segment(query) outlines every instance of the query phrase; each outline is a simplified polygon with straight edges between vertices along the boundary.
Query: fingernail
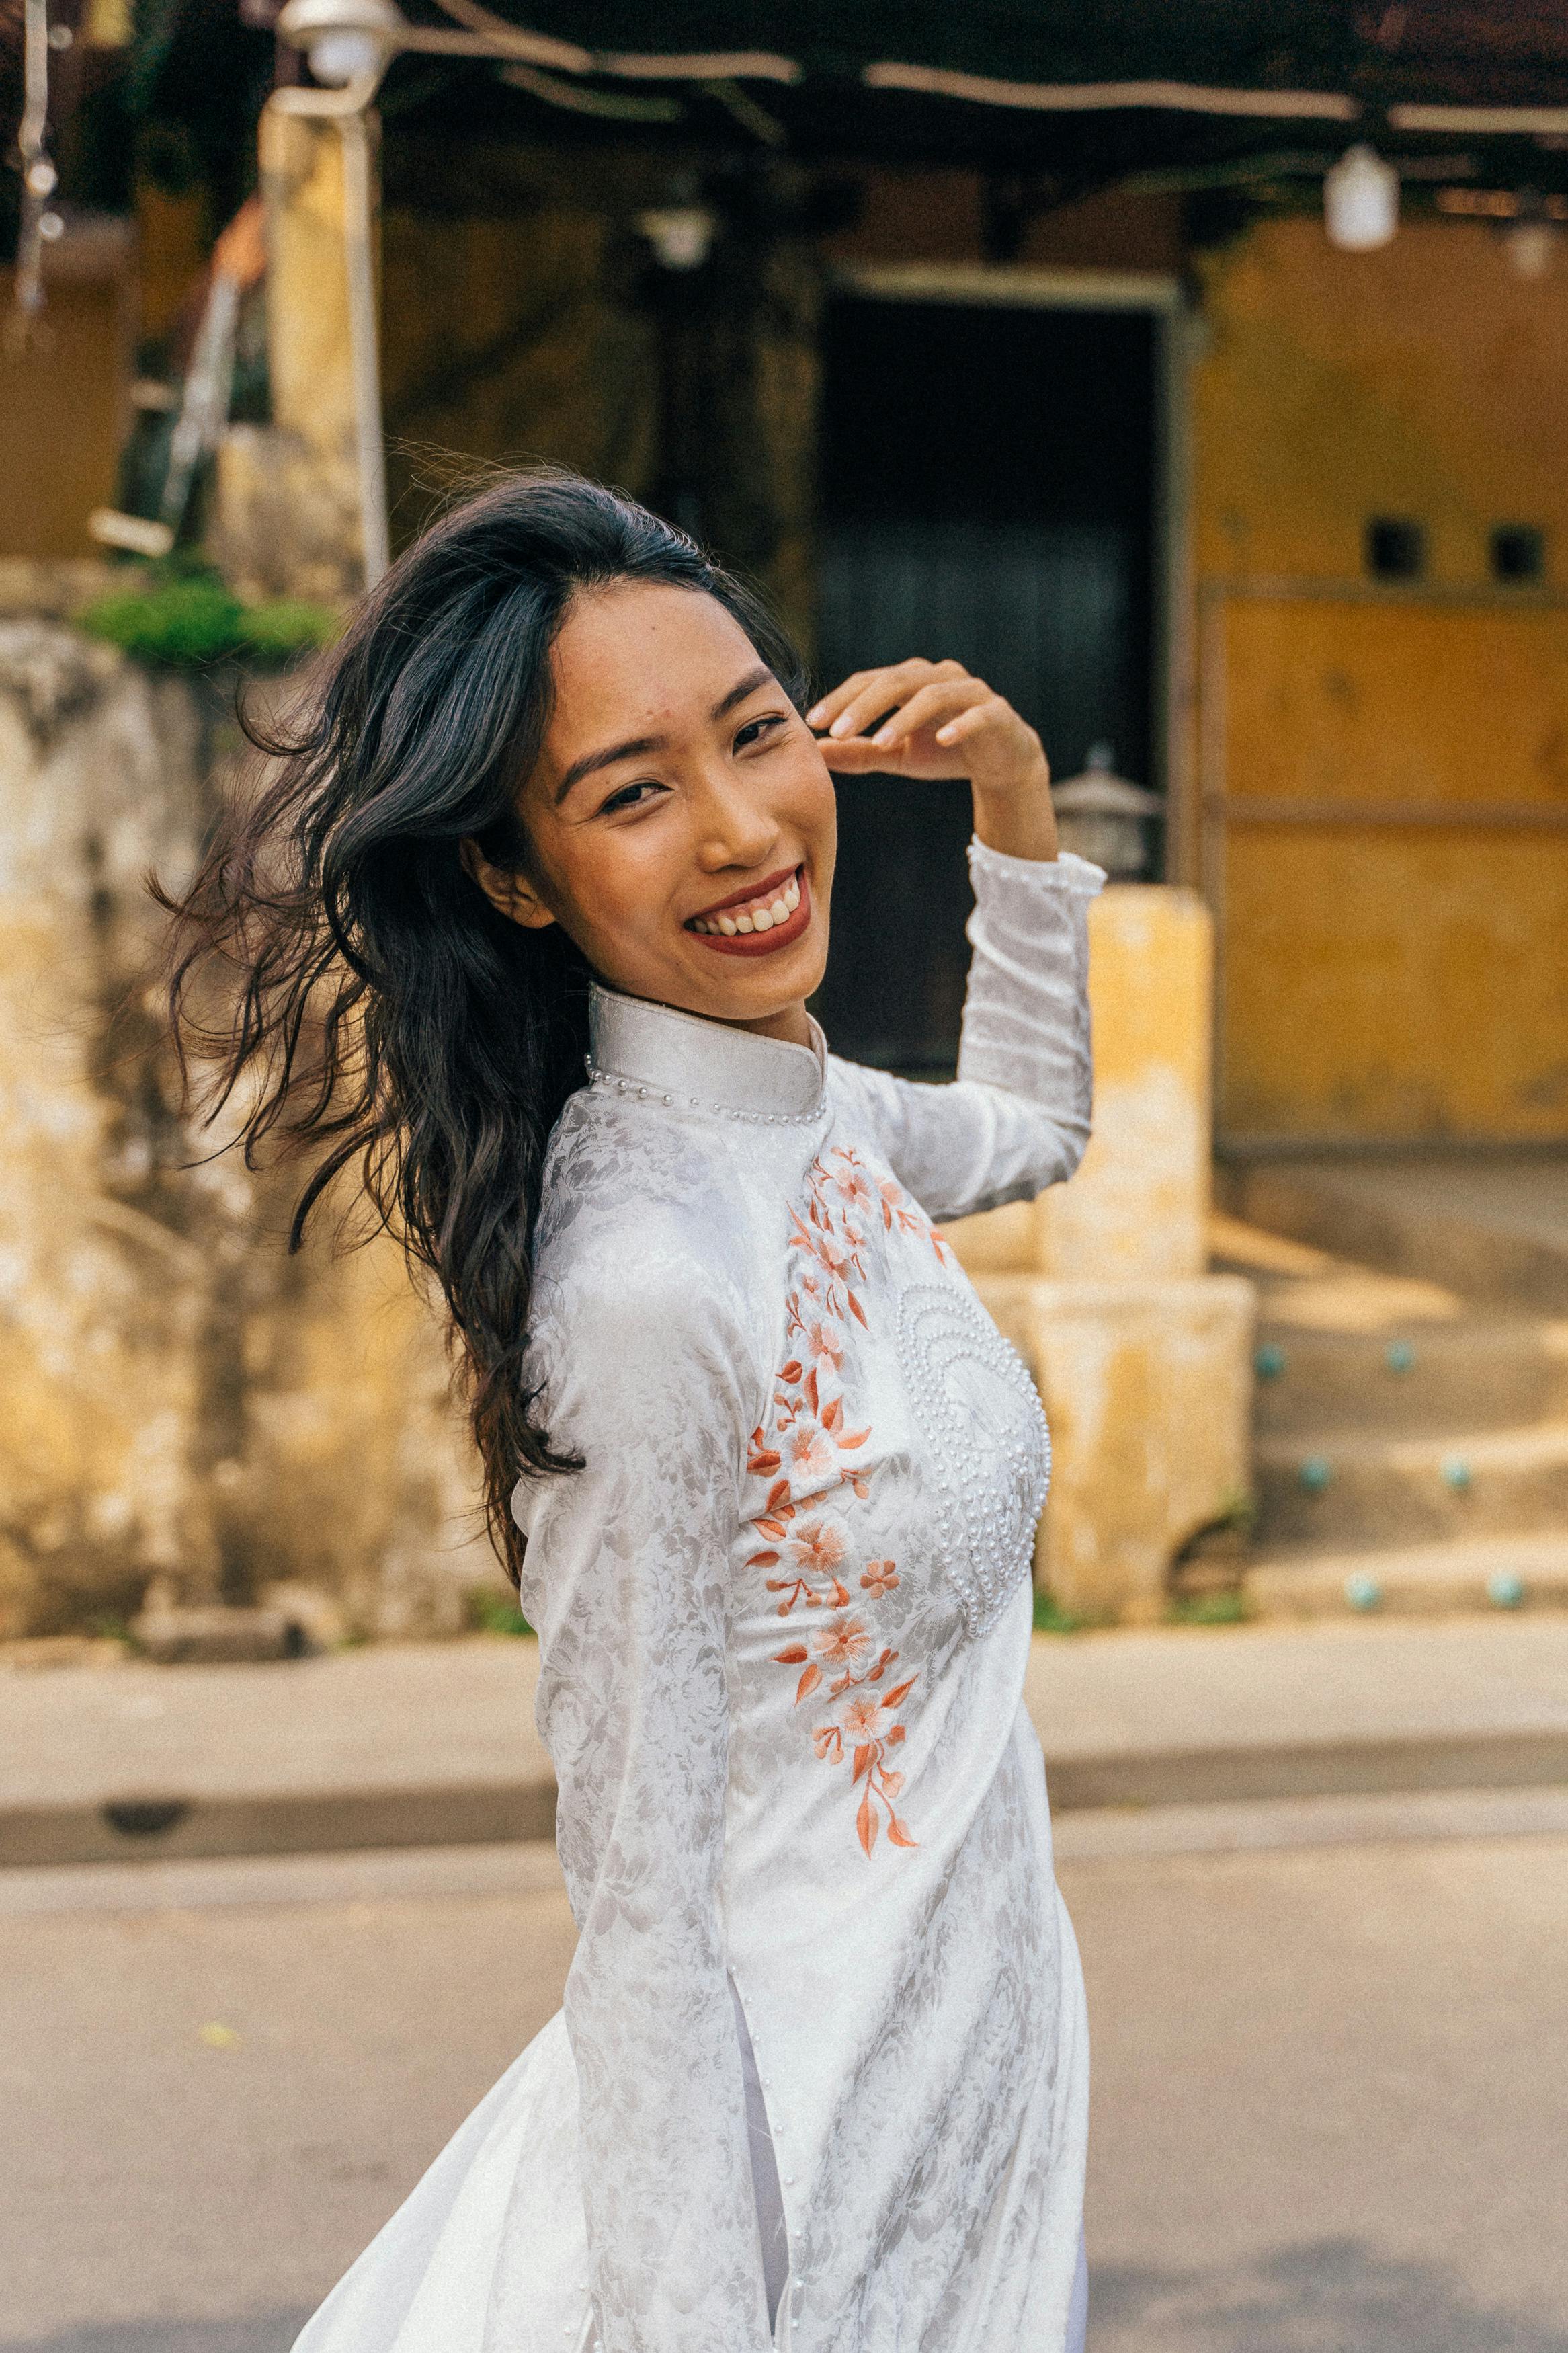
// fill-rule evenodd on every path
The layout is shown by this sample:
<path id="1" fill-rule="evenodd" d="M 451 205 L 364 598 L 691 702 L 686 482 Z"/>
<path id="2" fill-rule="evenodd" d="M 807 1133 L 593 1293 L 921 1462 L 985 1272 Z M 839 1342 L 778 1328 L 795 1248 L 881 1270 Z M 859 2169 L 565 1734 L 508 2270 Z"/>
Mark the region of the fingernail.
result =
<path id="1" fill-rule="evenodd" d="M 805 715 L 807 724 L 815 726 L 820 720 L 824 708 L 823 703 L 817 703 L 811 707 Z"/>
<path id="2" fill-rule="evenodd" d="M 879 729 L 872 740 L 877 745 L 885 747 L 892 744 L 896 739 L 896 729 L 890 724 Z"/>
<path id="3" fill-rule="evenodd" d="M 952 737 L 952 726 L 949 724 L 938 729 L 935 733 L 935 740 L 940 743 L 949 742 Z"/>
<path id="4" fill-rule="evenodd" d="M 847 713 L 843 713 L 834 722 L 828 732 L 835 738 L 842 737 L 850 732 L 851 726 L 850 716 Z"/>

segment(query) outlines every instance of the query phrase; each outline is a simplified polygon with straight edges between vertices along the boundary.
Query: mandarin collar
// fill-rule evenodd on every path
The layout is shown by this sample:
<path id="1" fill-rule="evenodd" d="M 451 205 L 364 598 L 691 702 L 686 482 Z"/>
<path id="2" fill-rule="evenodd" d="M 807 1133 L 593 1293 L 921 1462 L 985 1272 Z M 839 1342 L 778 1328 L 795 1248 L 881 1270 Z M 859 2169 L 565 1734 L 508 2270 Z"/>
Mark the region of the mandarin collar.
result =
<path id="1" fill-rule="evenodd" d="M 825 1093 L 826 1046 L 818 1025 L 811 1019 L 811 1046 L 795 1045 L 594 985 L 590 993 L 591 1074 L 597 1083 L 641 1092 L 688 1107 L 711 1109 L 755 1121 L 805 1121 L 821 1111 Z"/>

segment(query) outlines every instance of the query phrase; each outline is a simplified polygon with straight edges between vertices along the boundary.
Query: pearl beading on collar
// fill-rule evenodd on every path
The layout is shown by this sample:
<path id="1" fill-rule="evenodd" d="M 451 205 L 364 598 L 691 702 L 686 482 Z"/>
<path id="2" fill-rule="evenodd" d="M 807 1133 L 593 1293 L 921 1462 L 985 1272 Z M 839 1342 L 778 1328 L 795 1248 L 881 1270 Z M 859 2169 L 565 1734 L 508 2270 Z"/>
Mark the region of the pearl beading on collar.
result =
<path id="1" fill-rule="evenodd" d="M 826 1112 L 826 1095 L 812 1111 L 795 1114 L 770 1113 L 744 1110 L 692 1096 L 671 1093 L 602 1070 L 590 1057 L 584 1060 L 590 1087 L 673 1106 L 689 1107 L 742 1124 L 784 1127 L 806 1127 L 819 1123 Z"/>

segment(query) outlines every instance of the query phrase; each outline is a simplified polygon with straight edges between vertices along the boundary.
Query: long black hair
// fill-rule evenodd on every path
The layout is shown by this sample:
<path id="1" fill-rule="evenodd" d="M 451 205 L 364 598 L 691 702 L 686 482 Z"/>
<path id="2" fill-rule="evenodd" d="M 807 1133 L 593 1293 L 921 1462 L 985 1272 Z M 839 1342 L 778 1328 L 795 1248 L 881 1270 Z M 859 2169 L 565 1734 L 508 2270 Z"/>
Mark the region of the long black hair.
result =
<path id="1" fill-rule="evenodd" d="M 170 1008 L 188 1093 L 194 1056 L 214 1075 L 202 1095 L 209 1123 L 229 1104 L 248 1166 L 269 1142 L 314 1161 L 293 1213 L 292 1249 L 332 1180 L 352 1169 L 377 1228 L 391 1229 L 444 1293 L 481 1465 L 486 1517 L 496 1549 L 515 1579 L 522 1546 L 507 1505 L 518 1475 L 576 1468 L 537 1423 L 521 1376 L 531 1294 L 531 1244 L 549 1135 L 567 1097 L 584 1080 L 588 967 L 559 926 L 527 930 L 498 913 L 462 865 L 461 842 L 472 837 L 490 862 L 517 871 L 530 856 L 516 808 L 520 786 L 538 755 L 552 703 L 551 649 L 575 593 L 621 580 L 676 585 L 710 594 L 728 610 L 797 703 L 805 686 L 794 649 L 759 600 L 681 533 L 626 498 L 571 473 L 552 469 L 507 476 L 448 513 L 393 565 L 281 722 L 245 723 L 268 766 L 252 797 L 235 800 L 187 892 L 171 898 Z"/>

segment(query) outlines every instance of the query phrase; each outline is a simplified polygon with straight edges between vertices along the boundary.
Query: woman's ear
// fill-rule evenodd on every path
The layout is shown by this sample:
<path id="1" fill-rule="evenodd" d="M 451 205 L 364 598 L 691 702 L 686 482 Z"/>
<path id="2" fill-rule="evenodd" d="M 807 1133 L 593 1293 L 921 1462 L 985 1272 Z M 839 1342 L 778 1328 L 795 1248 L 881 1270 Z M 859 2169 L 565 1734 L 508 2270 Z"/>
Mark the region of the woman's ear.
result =
<path id="1" fill-rule="evenodd" d="M 500 914 L 526 928 L 545 928 L 556 920 L 521 871 L 489 862 L 475 839 L 464 838 L 459 845 L 462 865 Z"/>

